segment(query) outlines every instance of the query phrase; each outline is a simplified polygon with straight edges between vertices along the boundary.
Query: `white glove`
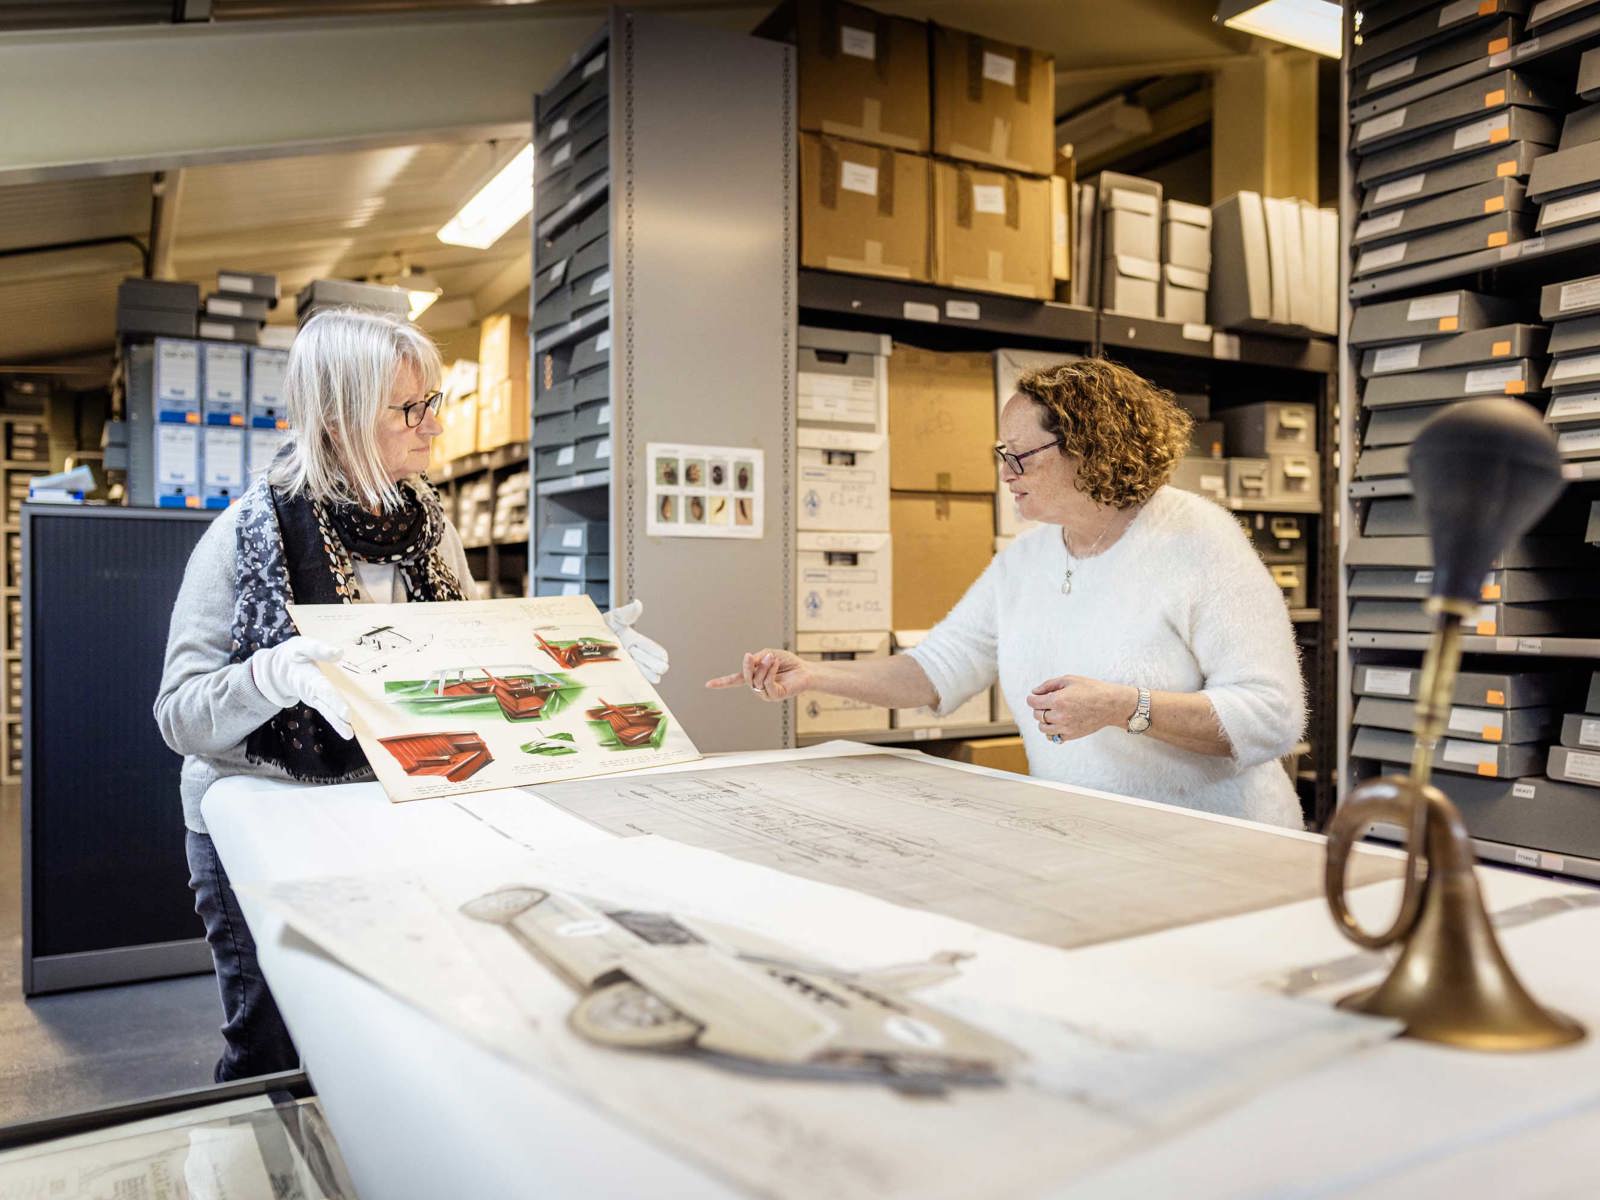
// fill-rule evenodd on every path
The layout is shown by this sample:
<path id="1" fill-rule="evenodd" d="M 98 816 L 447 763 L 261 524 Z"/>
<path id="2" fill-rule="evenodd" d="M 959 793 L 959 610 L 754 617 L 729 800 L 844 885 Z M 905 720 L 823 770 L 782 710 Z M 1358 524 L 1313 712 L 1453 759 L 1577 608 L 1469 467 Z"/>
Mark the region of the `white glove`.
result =
<path id="1" fill-rule="evenodd" d="M 627 652 L 646 679 L 653 684 L 658 684 L 669 669 L 669 658 L 667 650 L 654 640 L 636 631 L 632 627 L 643 611 L 643 601 L 637 599 L 620 609 L 607 611 L 603 616 L 606 623 L 619 640 L 621 647 Z"/>
<path id="2" fill-rule="evenodd" d="M 348 704 L 314 663 L 336 661 L 343 655 L 340 648 L 302 636 L 297 636 L 275 646 L 257 651 L 250 659 L 252 678 L 264 697 L 280 708 L 289 708 L 302 703 L 316 710 L 341 737 L 347 740 L 353 737 Z"/>

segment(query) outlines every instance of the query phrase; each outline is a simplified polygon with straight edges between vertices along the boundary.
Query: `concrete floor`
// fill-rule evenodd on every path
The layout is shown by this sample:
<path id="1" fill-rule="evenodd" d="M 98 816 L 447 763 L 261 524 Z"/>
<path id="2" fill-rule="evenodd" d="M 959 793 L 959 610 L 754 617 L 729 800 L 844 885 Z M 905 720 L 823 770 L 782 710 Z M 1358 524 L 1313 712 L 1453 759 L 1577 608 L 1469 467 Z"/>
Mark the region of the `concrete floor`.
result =
<path id="1" fill-rule="evenodd" d="M 210 1084 L 213 1064 L 221 1051 L 221 1010 L 214 977 L 207 975 L 40 997 L 25 1002 L 21 992 L 20 870 L 20 788 L 10 785 L 0 788 L 0 1125 L 132 1101 Z"/>

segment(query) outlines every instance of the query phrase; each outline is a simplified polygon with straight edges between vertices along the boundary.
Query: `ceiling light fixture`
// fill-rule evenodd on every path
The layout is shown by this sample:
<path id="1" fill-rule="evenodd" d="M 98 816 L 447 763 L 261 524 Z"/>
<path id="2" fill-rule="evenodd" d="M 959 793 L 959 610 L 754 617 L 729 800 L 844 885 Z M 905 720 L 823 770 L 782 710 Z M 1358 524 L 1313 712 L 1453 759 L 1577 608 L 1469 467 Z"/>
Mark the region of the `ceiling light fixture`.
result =
<path id="1" fill-rule="evenodd" d="M 408 319 L 414 321 L 442 295 L 443 289 L 432 276 L 425 271 L 414 268 L 398 281 L 398 285 L 407 292 L 409 303 Z"/>
<path id="2" fill-rule="evenodd" d="M 1342 57 L 1342 5 L 1332 0 L 1226 0 L 1220 5 L 1215 19 L 1230 28 L 1280 42 L 1335 59 Z"/>
<path id="3" fill-rule="evenodd" d="M 499 169 L 438 232 L 437 237 L 445 243 L 483 249 L 491 247 L 514 225 L 526 218 L 533 206 L 533 148 L 529 143 Z"/>

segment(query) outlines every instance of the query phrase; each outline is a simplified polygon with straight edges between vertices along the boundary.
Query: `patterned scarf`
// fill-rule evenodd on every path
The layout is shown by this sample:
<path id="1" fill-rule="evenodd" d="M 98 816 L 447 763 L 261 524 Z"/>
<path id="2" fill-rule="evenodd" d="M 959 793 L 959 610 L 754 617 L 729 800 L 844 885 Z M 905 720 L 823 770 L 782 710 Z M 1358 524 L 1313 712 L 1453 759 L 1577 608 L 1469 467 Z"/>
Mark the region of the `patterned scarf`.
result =
<path id="1" fill-rule="evenodd" d="M 302 496 L 289 497 L 271 488 L 263 476 L 240 497 L 237 527 L 237 591 L 232 630 L 232 662 L 245 662 L 255 651 L 280 644 L 297 634 L 287 610 L 287 604 L 355 603 L 358 585 L 352 559 L 396 565 L 409 602 L 465 600 L 463 588 L 438 551 L 446 523 L 437 493 L 423 478 L 399 483 L 404 502 L 401 511 L 374 516 L 353 505 L 330 505 Z M 370 778 L 370 767 L 358 741 L 342 739 L 317 712 L 304 704 L 280 711 L 247 738 L 246 753 L 250 762 L 275 764 L 295 779 L 311 782 L 340 782 Z"/>

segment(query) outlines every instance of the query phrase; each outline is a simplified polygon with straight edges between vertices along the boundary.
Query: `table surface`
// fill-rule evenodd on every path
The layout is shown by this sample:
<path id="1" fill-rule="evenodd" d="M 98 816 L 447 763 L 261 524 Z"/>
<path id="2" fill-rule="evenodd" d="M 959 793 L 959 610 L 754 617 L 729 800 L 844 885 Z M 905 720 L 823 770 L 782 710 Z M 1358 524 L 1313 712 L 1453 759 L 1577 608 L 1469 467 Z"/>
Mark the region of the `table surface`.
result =
<path id="1" fill-rule="evenodd" d="M 1502 932 L 1506 953 L 1534 994 L 1583 1020 L 1597 1034 L 1572 1049 L 1533 1055 L 1474 1055 L 1397 1040 L 1288 1080 L 1057 1192 L 1062 1197 L 1259 1197 L 1592 1196 L 1591 1146 L 1600 1134 L 1600 894 L 1563 881 L 1480 867 L 1486 902 L 1495 912 L 1552 896 L 1594 899 Z M 583 1101 L 493 1054 L 343 967 L 247 896 L 241 898 L 267 978 L 304 1057 L 362 1196 L 387 1200 L 447 1196 L 733 1196 L 743 1194 Z M 504 851 L 507 833 L 446 800 L 392 805 L 376 784 L 314 788 L 237 776 L 217 783 L 203 801 L 204 818 L 235 883 L 350 875 Z M 1080 961 L 1206 985 L 1251 988 L 1308 966 L 1351 962 L 1352 951 L 1317 900 L 1070 951 Z M 533 797 L 504 794 L 515 808 L 517 835 L 548 848 L 606 840 L 611 836 Z M 884 753 L 883 748 L 834 744 L 796 751 L 725 755 L 672 771 L 845 753 Z M 1393 911 L 1399 885 L 1389 882 L 1361 889 L 1352 904 L 1373 925 Z M 1000 775 L 958 763 L 951 770 Z"/>

